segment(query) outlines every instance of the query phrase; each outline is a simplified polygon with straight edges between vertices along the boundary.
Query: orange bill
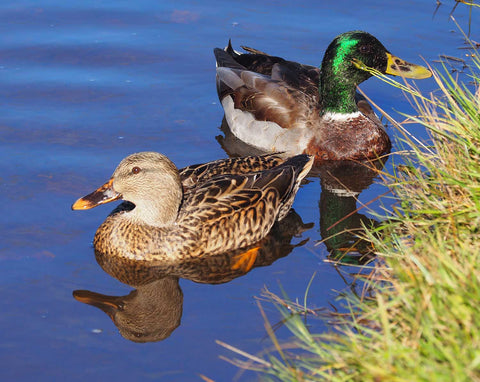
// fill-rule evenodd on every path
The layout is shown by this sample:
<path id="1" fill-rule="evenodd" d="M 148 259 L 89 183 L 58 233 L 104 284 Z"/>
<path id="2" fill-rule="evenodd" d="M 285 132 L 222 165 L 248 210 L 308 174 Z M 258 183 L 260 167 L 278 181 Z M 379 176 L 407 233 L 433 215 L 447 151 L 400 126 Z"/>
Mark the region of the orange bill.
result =
<path id="1" fill-rule="evenodd" d="M 115 313 L 122 308 L 122 302 L 120 298 L 115 296 L 109 296 L 85 290 L 76 290 L 73 292 L 73 296 L 77 301 L 94 306 L 104 311 L 113 321 Z"/>
<path id="2" fill-rule="evenodd" d="M 81 210 L 90 209 L 99 205 L 120 199 L 122 196 L 113 189 L 113 177 L 109 181 L 91 193 L 77 200 L 72 206 L 72 210 Z"/>

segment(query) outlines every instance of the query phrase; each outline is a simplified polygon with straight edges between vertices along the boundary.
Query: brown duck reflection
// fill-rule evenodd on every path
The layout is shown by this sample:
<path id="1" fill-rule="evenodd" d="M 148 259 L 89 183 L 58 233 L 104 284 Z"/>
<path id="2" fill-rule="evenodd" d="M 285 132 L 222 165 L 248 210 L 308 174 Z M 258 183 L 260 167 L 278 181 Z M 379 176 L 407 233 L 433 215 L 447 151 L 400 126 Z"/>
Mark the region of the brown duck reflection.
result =
<path id="1" fill-rule="evenodd" d="M 372 246 L 370 242 L 362 239 L 363 227 L 373 227 L 378 225 L 377 221 L 358 212 L 357 199 L 359 194 L 370 186 L 385 164 L 386 159 L 372 161 L 328 161 L 314 167 L 308 176 L 319 176 L 322 189 L 319 202 L 320 216 L 320 233 L 329 253 L 328 258 L 333 261 L 349 264 L 365 264 L 373 259 Z M 224 119 L 220 128 L 224 135 L 216 136 L 217 141 L 229 156 L 262 155 L 264 152 L 247 144 L 235 137 Z"/>
<path id="2" fill-rule="evenodd" d="M 183 294 L 180 288 L 178 277 L 168 276 L 144 285 L 124 296 L 110 296 L 86 290 L 77 290 L 73 292 L 74 298 L 79 301 L 99 308 L 110 317 L 123 337 L 134 342 L 152 342 L 166 339 L 180 324 L 183 307 Z"/>
<path id="3" fill-rule="evenodd" d="M 295 211 L 291 210 L 283 220 L 276 222 L 269 234 L 261 241 L 248 247 L 222 254 L 189 261 L 180 261 L 173 266 L 147 266 L 139 262 L 125 263 L 114 263 L 111 258 L 104 258 L 96 253 L 97 262 L 108 273 L 122 282 L 137 288 L 125 296 L 109 296 L 85 290 L 77 290 L 73 292 L 73 297 L 79 301 L 99 308 L 107 314 L 118 328 L 121 335 L 126 339 L 137 342 L 147 342 L 160 341 L 168 337 L 180 324 L 182 313 L 183 295 L 179 285 L 179 278 L 188 279 L 199 283 L 218 284 L 228 282 L 247 273 L 254 268 L 269 265 L 278 259 L 286 256 L 296 247 L 304 245 L 309 239 L 304 239 L 296 244 L 292 243 L 293 237 L 298 237 L 305 231 L 313 227 L 313 223 L 305 224 Z"/>

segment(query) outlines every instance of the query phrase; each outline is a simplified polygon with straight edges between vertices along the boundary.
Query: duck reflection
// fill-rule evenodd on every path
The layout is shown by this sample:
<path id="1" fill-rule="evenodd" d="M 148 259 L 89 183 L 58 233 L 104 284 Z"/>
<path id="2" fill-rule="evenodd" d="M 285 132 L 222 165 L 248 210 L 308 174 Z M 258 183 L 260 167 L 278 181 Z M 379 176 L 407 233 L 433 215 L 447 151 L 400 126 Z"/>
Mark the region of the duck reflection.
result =
<path id="1" fill-rule="evenodd" d="M 359 194 L 371 185 L 378 173 L 384 166 L 384 162 L 380 160 L 363 162 L 342 161 L 325 163 L 317 169 L 320 178 L 322 190 L 319 201 L 320 217 L 320 233 L 329 253 L 328 258 L 333 261 L 345 264 L 357 264 L 362 265 L 371 261 L 374 257 L 372 244 L 365 237 L 364 227 L 371 228 L 378 226 L 379 222 L 358 212 L 357 201 Z"/>
<path id="2" fill-rule="evenodd" d="M 314 167 L 308 177 L 319 176 L 322 189 L 319 202 L 320 218 L 320 234 L 329 254 L 327 259 L 344 264 L 357 264 L 362 265 L 371 261 L 374 257 L 371 243 L 364 239 L 364 227 L 374 227 L 379 224 L 376 220 L 368 217 L 358 212 L 357 201 L 359 194 L 370 186 L 384 166 L 386 159 L 380 159 L 372 161 L 328 161 Z M 234 136 L 224 118 L 220 129 L 223 134 L 215 138 L 228 155 L 232 157 L 264 154 L 265 152 L 249 145 Z"/>
<path id="3" fill-rule="evenodd" d="M 99 308 L 110 317 L 123 337 L 134 342 L 151 342 L 160 341 L 168 337 L 180 325 L 183 307 L 183 294 L 179 285 L 178 277 L 167 276 L 160 279 L 144 285 L 124 296 L 110 296 L 86 290 L 77 290 L 73 292 L 74 298 L 79 301 Z"/>
<path id="4" fill-rule="evenodd" d="M 313 227 L 313 223 L 305 224 L 295 210 L 291 210 L 284 219 L 275 223 L 269 234 L 263 239 L 255 244 L 226 253 L 193 260 L 180 260 L 175 264 L 151 266 L 136 262 L 126 263 L 96 252 L 96 260 L 106 272 L 123 283 L 137 287 L 126 296 L 109 296 L 87 290 L 77 290 L 72 293 L 76 300 L 99 308 L 110 317 L 123 337 L 134 342 L 149 342 L 160 341 L 166 338 L 180 325 L 183 303 L 183 296 L 179 283 L 180 278 L 188 279 L 198 283 L 217 284 L 228 282 L 247 273 L 254 268 L 271 264 L 281 257 L 285 257 L 296 247 L 304 245 L 308 239 L 293 243 L 294 237 L 300 237 L 303 232 Z M 128 208 L 127 204 L 121 208 Z"/>

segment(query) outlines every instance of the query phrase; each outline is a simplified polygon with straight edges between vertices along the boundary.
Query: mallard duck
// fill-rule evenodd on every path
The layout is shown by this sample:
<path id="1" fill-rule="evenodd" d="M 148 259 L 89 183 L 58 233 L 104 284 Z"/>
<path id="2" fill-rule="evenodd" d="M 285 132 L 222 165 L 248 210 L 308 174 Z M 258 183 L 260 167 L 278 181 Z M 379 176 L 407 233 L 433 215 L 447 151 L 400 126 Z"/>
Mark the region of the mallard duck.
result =
<path id="1" fill-rule="evenodd" d="M 290 208 L 301 181 L 313 166 L 313 156 L 300 155 L 285 160 L 276 155 L 221 160 L 188 167 L 179 172 L 173 163 L 164 155 L 152 151 L 132 154 L 121 161 L 109 181 L 95 191 L 76 201 L 71 208 L 75 210 L 88 209 L 107 202 L 122 199 L 128 202 L 113 211 L 98 229 L 94 238 L 94 250 L 101 256 L 111 256 L 154 266 L 178 262 L 179 257 L 185 259 L 217 254 L 256 243 L 267 234 L 275 222 L 285 217 Z"/>
<path id="2" fill-rule="evenodd" d="M 366 100 L 356 97 L 356 86 L 371 77 L 370 73 L 359 68 L 362 63 L 383 73 L 418 79 L 431 77 L 431 72 L 424 67 L 412 64 L 392 55 L 374 36 L 362 31 L 352 31 L 337 36 L 327 48 L 320 69 L 275 57 L 254 49 L 243 47 L 248 53 L 241 54 L 233 50 L 230 41 L 226 49 L 214 49 L 217 65 L 216 81 L 218 94 L 225 112 L 225 117 L 234 135 L 243 141 L 266 152 L 284 152 L 288 155 L 307 153 L 315 156 L 316 161 L 376 158 L 390 150 L 391 142 L 382 124 Z"/>

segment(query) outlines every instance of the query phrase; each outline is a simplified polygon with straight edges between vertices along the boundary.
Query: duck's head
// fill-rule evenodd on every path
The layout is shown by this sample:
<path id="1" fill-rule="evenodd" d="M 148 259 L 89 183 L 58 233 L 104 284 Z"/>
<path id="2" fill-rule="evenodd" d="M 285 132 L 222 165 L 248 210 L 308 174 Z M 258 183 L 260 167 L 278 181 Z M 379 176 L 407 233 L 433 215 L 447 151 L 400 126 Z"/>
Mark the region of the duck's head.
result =
<path id="1" fill-rule="evenodd" d="M 166 156 L 155 152 L 142 152 L 128 156 L 120 162 L 109 181 L 93 192 L 78 200 L 72 205 L 72 209 L 77 210 L 89 209 L 105 203 L 120 199 L 133 203 L 136 207 L 128 214 L 144 223 L 155 226 L 161 226 L 172 224 L 175 220 L 183 197 L 180 178 L 177 168 Z"/>
<path id="2" fill-rule="evenodd" d="M 326 51 L 322 65 L 322 70 L 330 71 L 335 76 L 342 75 L 352 81 L 357 85 L 369 78 L 371 74 L 364 70 L 357 68 L 354 62 L 360 62 L 368 66 L 376 69 L 382 73 L 418 79 L 427 78 L 431 76 L 431 72 L 424 67 L 407 62 L 393 55 L 385 48 L 381 42 L 369 33 L 361 31 L 350 31 L 342 34 L 336 37 L 329 46 Z"/>
<path id="3" fill-rule="evenodd" d="M 355 91 L 355 87 L 372 76 L 369 72 L 360 68 L 359 63 L 372 68 L 382 73 L 417 79 L 428 78 L 433 74 L 425 67 L 407 62 L 391 54 L 378 39 L 366 32 L 360 31 L 350 31 L 336 37 L 326 50 L 322 64 L 320 89 L 327 111 L 342 112 L 352 112 L 351 107 L 343 107 L 347 110 L 337 110 L 344 104 L 351 104 Z"/>
<path id="4" fill-rule="evenodd" d="M 85 290 L 77 290 L 72 293 L 77 301 L 97 307 L 107 314 L 118 328 L 121 335 L 128 340 L 141 343 L 165 340 L 180 324 L 183 306 L 183 296 L 178 277 L 168 276 L 138 287 L 125 296 L 111 296 Z"/>

